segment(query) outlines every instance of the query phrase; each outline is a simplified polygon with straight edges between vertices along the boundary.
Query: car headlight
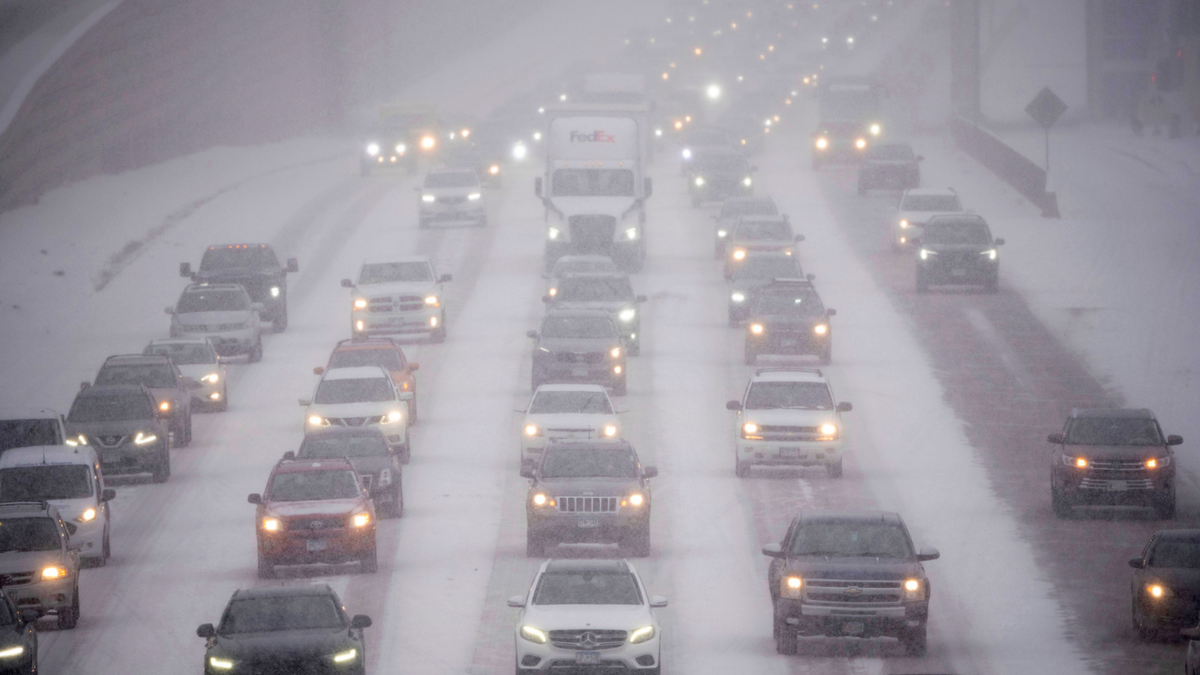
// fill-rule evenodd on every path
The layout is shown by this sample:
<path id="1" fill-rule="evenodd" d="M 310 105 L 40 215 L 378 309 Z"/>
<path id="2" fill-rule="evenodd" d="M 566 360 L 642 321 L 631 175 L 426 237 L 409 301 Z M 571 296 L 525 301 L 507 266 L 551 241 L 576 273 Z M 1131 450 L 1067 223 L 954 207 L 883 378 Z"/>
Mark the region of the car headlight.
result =
<path id="1" fill-rule="evenodd" d="M 548 499 L 546 495 L 542 493 L 537 493 L 532 497 L 532 501 L 535 506 L 543 506 L 547 504 Z"/>
<path id="2" fill-rule="evenodd" d="M 906 219 L 902 219 L 899 221 L 899 225 L 901 229 L 906 229 L 909 227 L 909 223 Z"/>
<path id="3" fill-rule="evenodd" d="M 629 643 L 634 644 L 645 642 L 653 638 L 656 632 L 654 626 L 644 626 L 631 632 L 628 639 Z"/>
<path id="4" fill-rule="evenodd" d="M 281 291 L 278 286 L 272 286 L 269 290 L 271 297 L 275 298 L 279 297 Z"/>
<path id="5" fill-rule="evenodd" d="M 166 412 L 170 410 L 171 406 L 169 401 L 161 401 L 158 406 L 160 411 Z"/>
<path id="6" fill-rule="evenodd" d="M 831 440 L 836 439 L 839 431 L 837 425 L 830 423 L 827 423 L 820 425 L 819 430 L 821 440 Z"/>
<path id="7" fill-rule="evenodd" d="M 684 148 L 681 153 L 683 160 L 690 160 L 692 157 L 692 151 L 688 148 Z"/>
<path id="8" fill-rule="evenodd" d="M 725 230 L 718 230 L 716 235 L 720 238 L 723 238 L 727 236 L 727 231 Z"/>
<path id="9" fill-rule="evenodd" d="M 1169 595 L 1169 590 L 1161 585 L 1159 584 L 1150 584 L 1146 586 L 1147 593 L 1152 597 L 1156 599 Z"/>
<path id="10" fill-rule="evenodd" d="M 988 249 L 990 250 L 983 251 L 979 254 L 986 256 L 993 261 L 997 259 L 997 249 Z"/>
<path id="11" fill-rule="evenodd" d="M 500 170 L 500 166 L 497 164 L 493 164 L 489 166 L 488 171 L 489 175 L 495 176 L 499 174 Z"/>
<path id="12" fill-rule="evenodd" d="M 731 300 L 736 303 L 741 303 L 745 301 L 745 297 L 744 293 L 735 291 L 731 295 Z"/>
<path id="13" fill-rule="evenodd" d="M 440 306 L 440 302 L 439 298 L 435 295 L 429 295 L 424 298 L 425 304 L 434 307 Z"/>
<path id="14" fill-rule="evenodd" d="M 44 580 L 52 580 L 66 578 L 69 573 L 68 569 L 63 565 L 53 565 L 43 569 L 41 573 L 41 578 Z"/>
<path id="15" fill-rule="evenodd" d="M 431 194 L 423 194 L 421 198 L 423 202 L 428 203 L 432 203 L 436 201 L 436 196 Z"/>
<path id="16" fill-rule="evenodd" d="M 860 150 L 862 150 L 866 148 L 867 143 L 865 138 L 858 138 L 855 142 L 855 147 Z"/>
<path id="17" fill-rule="evenodd" d="M 1165 457 L 1153 458 L 1146 460 L 1145 465 L 1148 469 L 1156 469 L 1165 467 L 1169 465 L 1171 460 L 1171 456 L 1163 456 Z"/>
<path id="18" fill-rule="evenodd" d="M 212 384 L 216 384 L 219 380 L 219 373 L 210 373 L 199 379 L 204 382 L 208 382 Z"/>
<path id="19" fill-rule="evenodd" d="M 395 152 L 399 155 L 404 155 L 407 149 L 405 143 L 400 143 L 395 146 Z"/>
<path id="20" fill-rule="evenodd" d="M 310 426 L 322 426 L 325 424 L 325 420 L 322 416 L 314 415 L 309 417 L 307 421 Z"/>
<path id="21" fill-rule="evenodd" d="M 93 508 L 88 508 L 79 515 L 76 519 L 79 522 L 88 522 L 94 520 L 96 516 L 96 510 Z"/>
<path id="22" fill-rule="evenodd" d="M 354 309 L 366 309 L 368 305 L 368 300 L 364 298 L 358 298 L 353 301 L 353 305 Z"/>
<path id="23" fill-rule="evenodd" d="M 357 658 L 357 649 L 350 649 L 333 655 L 332 658 L 335 663 L 347 663 L 353 661 Z"/>
<path id="24" fill-rule="evenodd" d="M 476 201 L 480 199 L 482 197 L 481 193 L 470 193 L 468 196 L 468 200 L 472 201 Z"/>
<path id="25" fill-rule="evenodd" d="M 557 228 L 550 227 L 552 228 L 548 228 L 547 235 L 549 240 L 557 240 L 561 233 Z"/>
<path id="26" fill-rule="evenodd" d="M 919 252 L 919 258 L 922 260 L 926 260 L 930 257 L 936 255 L 938 252 L 927 249 L 922 248 Z"/>
<path id="27" fill-rule="evenodd" d="M 557 287 L 553 287 L 548 290 L 548 295 L 554 298 L 557 294 Z"/>
<path id="28" fill-rule="evenodd" d="M 750 325 L 750 332 L 755 335 L 762 335 L 764 332 L 764 325 L 757 323 Z"/>
<path id="29" fill-rule="evenodd" d="M 631 505 L 636 507 L 640 506 L 644 503 L 645 497 L 640 493 L 634 493 L 628 496 L 626 501 Z"/>
<path id="30" fill-rule="evenodd" d="M 621 321 L 626 322 L 630 322 L 635 318 L 636 314 L 636 310 L 633 308 L 626 308 L 619 311 L 618 317 Z"/>
<path id="31" fill-rule="evenodd" d="M 534 437 L 542 435 L 542 431 L 540 427 L 534 424 L 527 424 L 524 428 L 524 432 L 526 436 L 534 436 Z"/>
<path id="32" fill-rule="evenodd" d="M 743 260 L 746 255 L 746 251 L 743 249 L 735 249 L 732 254 L 733 259 L 738 260 Z"/>
<path id="33" fill-rule="evenodd" d="M 145 445 L 157 441 L 157 437 L 154 433 L 138 432 L 134 439 L 135 445 Z"/>
<path id="34" fill-rule="evenodd" d="M 76 437 L 77 444 L 86 446 L 90 444 L 86 436 L 81 434 Z"/>
<path id="35" fill-rule="evenodd" d="M 518 142 L 513 145 L 511 152 L 513 159 L 517 161 L 521 161 L 527 156 L 528 150 L 526 146 L 522 143 Z"/>
<path id="36" fill-rule="evenodd" d="M 436 144 L 436 139 L 431 135 L 426 135 L 421 138 L 420 143 L 422 149 L 429 150 L 433 148 Z"/>
<path id="37" fill-rule="evenodd" d="M 228 670 L 232 669 L 234 665 L 234 661 L 230 659 L 221 658 L 213 656 L 209 658 L 209 664 L 213 669 L 220 670 Z"/>
<path id="38" fill-rule="evenodd" d="M 878 136 L 881 132 L 881 127 L 878 123 L 874 123 L 869 126 L 869 131 L 872 136 Z"/>
<path id="39" fill-rule="evenodd" d="M 520 634 L 522 638 L 535 643 L 544 644 L 548 641 L 548 637 L 546 633 L 534 627 L 526 625 L 523 625 L 520 630 Z"/>
<path id="40" fill-rule="evenodd" d="M 381 423 L 395 423 L 401 421 L 403 418 L 403 414 L 399 411 L 391 411 L 385 415 L 381 417 Z"/>
<path id="41" fill-rule="evenodd" d="M 380 146 L 376 143 L 371 142 L 366 147 L 366 151 L 368 155 L 373 156 L 377 156 L 380 152 Z"/>
<path id="42" fill-rule="evenodd" d="M 1065 465 L 1076 468 L 1087 468 L 1089 465 L 1089 461 L 1084 457 L 1075 457 L 1064 455 L 1062 459 Z"/>
<path id="43" fill-rule="evenodd" d="M 705 180 L 702 176 L 697 176 L 694 180 L 694 186 L 700 187 L 705 184 Z"/>
<path id="44" fill-rule="evenodd" d="M 638 237 L 638 232 L 637 228 L 628 228 L 625 232 L 626 238 L 629 240 L 636 240 Z"/>
<path id="45" fill-rule="evenodd" d="M 281 523 L 279 519 L 272 517 L 265 517 L 262 522 L 262 529 L 269 532 L 275 532 L 281 530 Z"/>
<path id="46" fill-rule="evenodd" d="M 828 146 L 828 139 L 824 137 L 820 137 L 816 139 L 815 144 L 816 148 L 820 150 L 825 150 Z"/>
<path id="47" fill-rule="evenodd" d="M 780 583 L 781 585 L 780 591 L 782 596 L 795 599 L 801 597 L 801 593 L 803 588 L 803 581 L 801 577 L 797 575 L 790 575 L 782 578 Z"/>
<path id="48" fill-rule="evenodd" d="M 914 579 L 907 579 L 904 583 L 904 589 L 910 598 L 920 598 L 922 587 L 921 580 L 913 578 Z"/>
<path id="49" fill-rule="evenodd" d="M 828 326 L 824 324 L 819 324 L 813 327 L 814 333 L 817 335 L 826 335 L 828 331 Z"/>
<path id="50" fill-rule="evenodd" d="M 746 439 L 754 439 L 759 440 L 762 438 L 759 434 L 760 428 L 756 423 L 748 422 L 742 425 L 742 437 Z"/>
<path id="51" fill-rule="evenodd" d="M 617 427 L 614 425 L 606 425 L 603 429 L 603 435 L 610 438 L 616 436 L 618 431 Z"/>
<path id="52" fill-rule="evenodd" d="M 748 176 L 744 178 L 742 182 L 744 186 L 751 186 L 752 184 L 752 178 Z"/>
<path id="53" fill-rule="evenodd" d="M 0 659 L 8 659 L 18 657 L 24 653 L 24 646 L 19 645 L 5 649 L 0 650 Z"/>
<path id="54" fill-rule="evenodd" d="M 353 515 L 352 520 L 353 526 L 359 528 L 364 527 L 370 523 L 370 515 L 364 512 Z"/>
<path id="55" fill-rule="evenodd" d="M 619 358 L 621 354 L 621 347 L 615 347 L 610 350 L 610 356 L 613 358 Z"/>

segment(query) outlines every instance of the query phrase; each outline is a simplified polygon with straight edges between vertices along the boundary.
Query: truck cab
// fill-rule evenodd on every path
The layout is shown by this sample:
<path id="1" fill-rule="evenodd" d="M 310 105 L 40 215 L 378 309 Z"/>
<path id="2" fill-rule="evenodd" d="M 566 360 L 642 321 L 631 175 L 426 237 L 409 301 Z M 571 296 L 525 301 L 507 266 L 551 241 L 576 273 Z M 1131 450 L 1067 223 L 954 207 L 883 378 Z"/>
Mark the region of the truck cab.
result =
<path id="1" fill-rule="evenodd" d="M 869 148 L 881 138 L 884 132 L 883 111 L 883 100 L 887 94 L 885 88 L 872 78 L 847 78 L 824 80 L 818 92 L 819 119 L 817 129 L 813 132 L 812 159 L 813 170 L 827 163 L 849 162 L 854 163 L 863 161 Z"/>

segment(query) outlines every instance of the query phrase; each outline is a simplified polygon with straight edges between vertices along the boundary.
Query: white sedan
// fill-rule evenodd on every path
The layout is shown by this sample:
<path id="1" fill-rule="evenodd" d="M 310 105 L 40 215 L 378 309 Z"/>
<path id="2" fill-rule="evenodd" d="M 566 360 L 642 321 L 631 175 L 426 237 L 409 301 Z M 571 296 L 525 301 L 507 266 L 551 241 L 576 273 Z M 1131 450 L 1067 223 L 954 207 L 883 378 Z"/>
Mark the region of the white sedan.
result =
<path id="1" fill-rule="evenodd" d="M 603 386 L 587 384 L 543 384 L 537 388 L 527 408 L 517 411 L 525 414 L 520 431 L 521 462 L 523 467 L 537 464 L 548 442 L 554 439 L 621 439 L 618 417 Z"/>

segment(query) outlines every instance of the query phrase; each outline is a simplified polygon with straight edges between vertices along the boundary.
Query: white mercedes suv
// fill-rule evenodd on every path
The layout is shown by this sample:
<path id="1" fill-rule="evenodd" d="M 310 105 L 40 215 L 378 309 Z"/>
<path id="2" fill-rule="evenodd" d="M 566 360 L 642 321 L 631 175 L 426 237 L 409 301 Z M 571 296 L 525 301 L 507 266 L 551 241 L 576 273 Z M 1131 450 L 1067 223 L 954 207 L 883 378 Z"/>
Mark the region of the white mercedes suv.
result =
<path id="1" fill-rule="evenodd" d="M 586 668 L 617 669 L 648 675 L 659 675 L 661 668 L 660 629 L 653 609 L 667 606 L 667 600 L 660 596 L 649 596 L 634 567 L 625 560 L 572 560 L 548 560 L 541 565 L 527 595 L 510 597 L 508 605 L 521 609 L 515 631 L 516 675 L 532 675 L 566 669 Z"/>
<path id="2" fill-rule="evenodd" d="M 815 368 L 758 368 L 751 378 L 741 400 L 729 401 L 726 408 L 737 413 L 734 425 L 735 469 L 737 476 L 744 477 L 752 465 L 785 466 L 825 466 L 830 476 L 836 478 L 842 476 L 842 452 L 844 433 L 841 413 L 853 410 L 849 402 L 837 402 L 828 382 L 821 371 Z"/>
<path id="3" fill-rule="evenodd" d="M 543 384 L 538 387 L 526 409 L 517 411 L 525 414 L 520 432 L 521 444 L 521 465 L 529 468 L 539 461 L 541 454 L 550 440 L 561 439 L 587 440 L 620 438 L 620 427 L 615 410 L 603 386 L 589 384 Z"/>
<path id="4" fill-rule="evenodd" d="M 402 462 L 408 462 L 410 452 L 407 420 L 408 406 L 387 370 L 380 366 L 360 366 L 327 369 L 318 384 L 312 399 L 300 399 L 299 404 L 305 408 L 303 426 L 305 433 L 332 427 L 361 427 L 378 425 L 391 449 L 398 454 Z"/>
<path id="5" fill-rule="evenodd" d="M 450 274 L 436 275 L 433 266 L 425 255 L 364 261 L 359 273 L 357 283 L 343 278 L 341 286 L 352 289 L 351 333 L 355 338 L 378 334 L 427 334 L 433 342 L 443 342 L 446 336 L 443 284 L 453 280 Z"/>

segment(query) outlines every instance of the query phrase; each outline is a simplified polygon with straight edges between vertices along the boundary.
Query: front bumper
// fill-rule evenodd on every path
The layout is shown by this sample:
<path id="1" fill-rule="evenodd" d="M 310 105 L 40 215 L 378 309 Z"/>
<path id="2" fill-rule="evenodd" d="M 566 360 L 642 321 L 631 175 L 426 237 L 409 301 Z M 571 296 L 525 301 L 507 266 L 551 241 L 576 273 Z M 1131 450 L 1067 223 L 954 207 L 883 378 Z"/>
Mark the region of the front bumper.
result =
<path id="1" fill-rule="evenodd" d="M 870 140 L 865 147 L 860 149 L 855 146 L 856 138 L 847 139 L 837 138 L 829 138 L 829 145 L 824 149 L 819 149 L 814 146 L 812 160 L 814 164 L 841 163 L 860 163 L 864 161 L 867 149 L 870 145 Z"/>
<path id="2" fill-rule="evenodd" d="M 543 673 L 568 673 L 637 671 L 648 669 L 660 670 L 660 650 L 659 635 L 639 644 L 625 643 L 615 648 L 586 651 L 555 646 L 552 641 L 541 645 L 520 637 L 518 628 L 516 639 L 516 667 Z M 587 663 L 581 663 L 581 659 L 588 659 Z"/>
<path id="3" fill-rule="evenodd" d="M 435 306 L 428 306 L 416 311 L 396 311 L 386 312 L 352 311 L 351 323 L 353 335 L 396 334 L 428 334 L 438 330 L 441 324 L 442 308 Z"/>
<path id="4" fill-rule="evenodd" d="M 702 186 L 691 185 L 689 191 L 693 198 L 702 202 L 723 201 L 728 198 L 750 196 L 754 195 L 753 185 L 746 185 L 740 181 L 732 182 L 719 181 L 721 182 L 707 182 Z"/>
<path id="5" fill-rule="evenodd" d="M 191 402 L 194 405 L 213 405 L 218 404 L 222 401 L 225 386 L 222 378 L 216 383 L 211 383 L 207 381 L 202 381 L 200 388 L 192 391 Z"/>
<path id="6" fill-rule="evenodd" d="M 592 512 L 566 513 L 556 511 L 554 507 L 527 508 L 527 529 L 530 536 L 548 539 L 564 543 L 619 543 L 634 533 L 645 529 L 649 523 L 649 506 L 645 503 L 640 507 L 622 507 L 617 513 L 596 513 Z"/>
<path id="7" fill-rule="evenodd" d="M 72 605 L 74 598 L 75 580 L 70 574 L 67 578 L 51 581 L 45 581 L 39 580 L 29 584 L 4 586 L 4 591 L 12 600 L 18 610 L 34 610 L 38 612 L 39 617 L 68 608 Z"/>
<path id="8" fill-rule="evenodd" d="M 613 386 L 623 381 L 626 375 L 625 362 L 610 359 L 597 363 L 561 363 L 556 360 L 542 359 L 535 359 L 533 369 L 535 378 L 544 383 L 589 383 Z"/>
<path id="9" fill-rule="evenodd" d="M 768 327 L 768 331 L 761 335 L 746 332 L 746 351 L 758 354 L 798 355 L 820 355 L 828 349 L 833 337 L 829 331 L 824 335 L 817 335 L 810 330 L 805 331 L 787 332 L 771 331 Z"/>
<path id="10" fill-rule="evenodd" d="M 937 260 L 918 260 L 917 267 L 918 274 L 923 275 L 928 283 L 953 285 L 962 284 L 982 284 L 989 283 L 998 276 L 999 261 L 989 260 L 977 253 L 972 253 L 978 260 L 959 257 L 954 260 L 941 259 Z"/>
<path id="11" fill-rule="evenodd" d="M 1194 598 L 1176 596 L 1157 599 L 1149 598 L 1143 589 L 1133 589 L 1139 596 L 1140 619 L 1143 628 L 1153 630 L 1177 630 L 1195 626 L 1200 616 L 1200 608 Z"/>
<path id="12" fill-rule="evenodd" d="M 1174 468 L 1173 464 L 1156 471 L 1108 471 L 1089 469 L 1079 470 L 1066 467 L 1056 468 L 1052 476 L 1053 485 L 1067 501 L 1074 504 L 1095 505 L 1119 505 L 1152 506 L 1159 502 L 1173 498 L 1173 489 L 1175 476 Z"/>
<path id="13" fill-rule="evenodd" d="M 461 202 L 447 203 L 440 199 L 432 203 L 418 202 L 420 219 L 424 221 L 450 221 L 479 220 L 484 218 L 486 214 L 486 207 L 483 199 L 471 201 L 464 198 Z"/>
<path id="14" fill-rule="evenodd" d="M 299 565 L 323 563 L 334 564 L 356 561 L 375 548 L 375 528 L 373 524 L 363 528 L 342 528 L 334 530 L 315 530 L 285 531 L 273 534 L 268 534 L 260 530 L 258 534 L 258 554 L 272 564 Z"/>
<path id="15" fill-rule="evenodd" d="M 799 636 L 817 636 L 834 637 L 849 636 L 865 638 L 884 637 L 900 637 L 905 631 L 920 627 L 928 618 L 928 601 L 912 601 L 884 606 L 870 605 L 857 606 L 850 603 L 819 605 L 810 604 L 800 600 L 781 598 L 776 603 L 776 617 L 795 628 Z"/>
<path id="16" fill-rule="evenodd" d="M 99 445 L 93 446 L 99 456 L 103 473 L 107 475 L 124 475 L 146 473 L 151 473 L 156 470 L 167 448 L 164 438 L 166 431 L 159 435 L 159 441 L 143 446 L 135 446 L 131 440 L 115 447 L 107 447 Z"/>
<path id="17" fill-rule="evenodd" d="M 760 440 L 743 439 L 739 434 L 735 442 L 735 448 L 738 460 L 750 464 L 768 466 L 822 466 L 836 464 L 842 458 L 843 439 L 828 441 Z"/>

